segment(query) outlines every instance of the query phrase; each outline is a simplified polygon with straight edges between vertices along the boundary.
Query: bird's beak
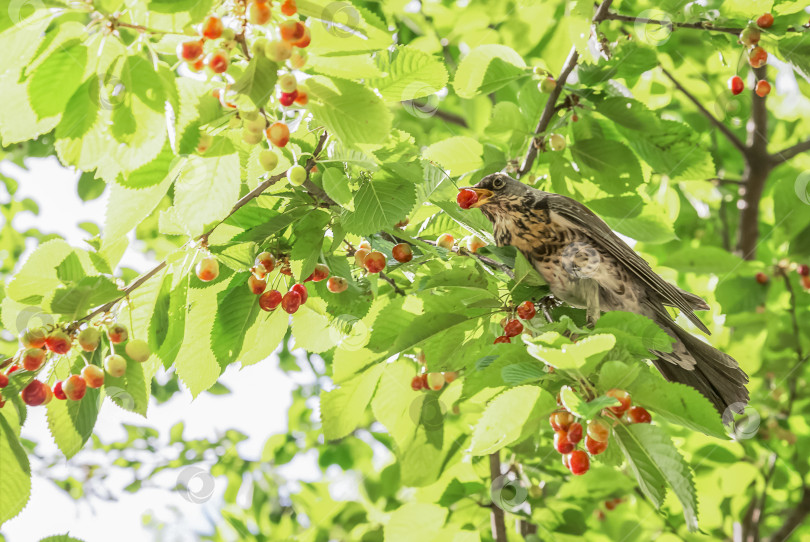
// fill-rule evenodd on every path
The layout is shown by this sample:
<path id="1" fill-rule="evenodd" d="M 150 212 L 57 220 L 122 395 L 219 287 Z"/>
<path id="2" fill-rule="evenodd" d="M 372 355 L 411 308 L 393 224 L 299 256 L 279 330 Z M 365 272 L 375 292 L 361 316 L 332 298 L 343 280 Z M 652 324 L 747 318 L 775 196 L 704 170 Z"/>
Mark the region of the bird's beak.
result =
<path id="1" fill-rule="evenodd" d="M 458 190 L 470 189 L 469 190 L 475 191 L 478 197 L 476 203 L 472 204 L 470 208 L 477 208 L 486 203 L 488 199 L 493 196 L 493 192 L 489 190 L 480 188 L 472 187 L 463 187 Z"/>

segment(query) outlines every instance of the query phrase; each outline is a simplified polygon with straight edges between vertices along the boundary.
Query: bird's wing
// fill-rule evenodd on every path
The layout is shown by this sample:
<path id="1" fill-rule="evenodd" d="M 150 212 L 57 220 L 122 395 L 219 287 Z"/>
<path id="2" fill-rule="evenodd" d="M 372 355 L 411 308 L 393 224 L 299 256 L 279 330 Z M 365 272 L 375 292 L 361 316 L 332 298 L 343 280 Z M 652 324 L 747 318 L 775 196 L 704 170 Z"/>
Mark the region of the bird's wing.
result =
<path id="1" fill-rule="evenodd" d="M 553 213 L 586 231 L 596 243 L 620 261 L 652 290 L 657 293 L 662 303 L 677 308 L 691 321 L 705 333 L 710 334 L 709 330 L 692 310 L 702 306 L 695 301 L 696 296 L 683 291 L 663 279 L 651 269 L 648 263 L 637 254 L 620 238 L 594 213 L 577 201 L 562 195 L 548 193 L 546 197 L 537 202 L 538 206 L 546 207 Z"/>

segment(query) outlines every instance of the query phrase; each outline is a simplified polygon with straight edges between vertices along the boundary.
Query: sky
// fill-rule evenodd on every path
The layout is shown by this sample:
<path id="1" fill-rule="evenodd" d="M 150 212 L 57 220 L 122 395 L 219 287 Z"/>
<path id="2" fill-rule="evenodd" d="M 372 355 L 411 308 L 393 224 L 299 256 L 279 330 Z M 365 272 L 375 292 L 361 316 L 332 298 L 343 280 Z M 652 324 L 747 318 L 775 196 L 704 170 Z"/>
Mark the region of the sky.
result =
<path id="1" fill-rule="evenodd" d="M 115 469 L 105 485 L 119 500 L 107 502 L 94 497 L 89 503 L 78 504 L 65 492 L 41 475 L 34 473 L 31 499 L 22 513 L 4 525 L 2 531 L 8 542 L 32 542 L 48 536 L 68 533 L 86 542 L 109 542 L 111 532 L 119 542 L 153 540 L 153 533 L 142 525 L 142 515 L 148 513 L 163 521 L 174 524 L 172 532 L 161 532 L 161 540 L 180 542 L 197 540 L 193 530 L 208 524 L 206 517 L 216 517 L 226 485 L 224 478 L 214 479 L 211 498 L 199 504 L 191 502 L 181 493 L 162 489 L 142 489 L 133 494 L 121 490 L 132 481 L 129 471 Z M 278 368 L 278 357 L 274 354 L 264 361 L 242 369 L 231 365 L 219 380 L 235 393 L 217 396 L 204 393 L 193 400 L 186 389 L 161 406 L 152 400 L 145 418 L 104 401 L 94 433 L 105 443 L 124 438 L 126 434 L 120 423 L 151 426 L 159 430 L 162 440 L 167 442 L 169 429 L 180 421 L 185 422 L 184 437 L 214 439 L 229 429 L 239 430 L 249 437 L 238 446 L 242 457 L 259 457 L 266 439 L 273 434 L 286 432 L 288 410 L 295 382 Z M 29 172 L 7 162 L 0 163 L 0 172 L 19 181 L 18 198 L 31 197 L 39 204 L 40 214 L 20 213 L 13 222 L 16 229 L 34 227 L 45 233 L 58 233 L 73 246 L 83 247 L 88 234 L 77 225 L 88 220 L 102 225 L 107 194 L 91 202 L 83 202 L 76 193 L 76 174 L 62 167 L 55 158 L 28 160 Z M 46 457 L 61 456 L 48 431 L 44 407 L 29 408 L 29 417 L 22 430 L 22 437 L 38 442 L 37 452 Z M 315 456 L 310 456 L 286 466 L 286 475 L 296 479 L 313 480 L 320 475 Z M 147 270 L 154 264 L 131 244 L 122 260 L 122 265 L 141 271 Z M 70 460 L 71 464 L 104 463 L 103 457 L 89 445 Z M 156 479 L 160 486 L 170 489 L 177 484 L 178 471 L 167 471 Z M 192 491 L 205 491 L 210 478 L 205 474 L 188 482 Z M 314 381 L 314 374 L 307 369 L 296 377 L 301 383 Z M 67 462 L 62 455 L 62 462 L 54 468 L 57 473 L 67 472 Z M 179 511 L 182 522 L 177 523 L 172 507 Z M 44 465 L 32 464 L 32 471 L 44 470 Z"/>

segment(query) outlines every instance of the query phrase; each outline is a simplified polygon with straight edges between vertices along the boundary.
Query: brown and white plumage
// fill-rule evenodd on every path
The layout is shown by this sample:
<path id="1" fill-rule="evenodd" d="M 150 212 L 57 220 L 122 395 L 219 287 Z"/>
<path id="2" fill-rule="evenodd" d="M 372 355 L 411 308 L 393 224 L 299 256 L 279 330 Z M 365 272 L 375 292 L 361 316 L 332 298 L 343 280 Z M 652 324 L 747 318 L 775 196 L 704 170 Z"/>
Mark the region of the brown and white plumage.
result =
<path id="1" fill-rule="evenodd" d="M 656 358 L 652 361 L 667 379 L 687 384 L 699 390 L 722 412 L 731 405 L 748 402 L 747 377 L 734 359 L 698 339 L 675 324 L 665 307 L 675 307 L 700 329 L 709 334 L 708 329 L 693 311 L 709 309 L 704 300 L 671 284 L 663 279 L 597 216 L 582 204 L 568 197 L 533 189 L 501 172 L 486 177 L 473 188 L 480 194 L 477 206 L 493 224 L 496 243 L 500 246 L 511 245 L 519 249 L 549 284 L 551 292 L 558 298 L 574 306 L 588 309 L 588 320 L 594 323 L 601 311 L 620 310 L 641 314 L 650 318 L 676 340 L 672 352 L 650 351 Z"/>

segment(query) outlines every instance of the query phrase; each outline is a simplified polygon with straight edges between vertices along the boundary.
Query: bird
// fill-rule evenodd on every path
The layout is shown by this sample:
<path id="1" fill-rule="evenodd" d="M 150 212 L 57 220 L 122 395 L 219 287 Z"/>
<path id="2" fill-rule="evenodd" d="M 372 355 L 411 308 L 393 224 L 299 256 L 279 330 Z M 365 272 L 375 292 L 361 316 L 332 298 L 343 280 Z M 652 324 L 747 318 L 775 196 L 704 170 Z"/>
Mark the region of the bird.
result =
<path id="1" fill-rule="evenodd" d="M 675 307 L 699 329 L 710 335 L 709 330 L 694 312 L 711 308 L 703 299 L 666 281 L 601 219 L 583 204 L 569 197 L 532 188 L 500 171 L 486 176 L 474 186 L 465 188 L 475 191 L 477 199 L 470 207 L 479 208 L 492 225 L 496 246 L 512 246 L 521 252 L 548 284 L 554 297 L 574 307 L 586 309 L 587 323 L 593 326 L 603 311 L 627 311 L 648 317 L 675 340 L 671 352 L 650 350 L 652 362 L 665 379 L 691 386 L 703 394 L 724 417 L 730 408 L 739 414 L 750 399 L 746 386 L 748 378 L 735 359 L 708 344 L 676 324 L 666 307 Z"/>

